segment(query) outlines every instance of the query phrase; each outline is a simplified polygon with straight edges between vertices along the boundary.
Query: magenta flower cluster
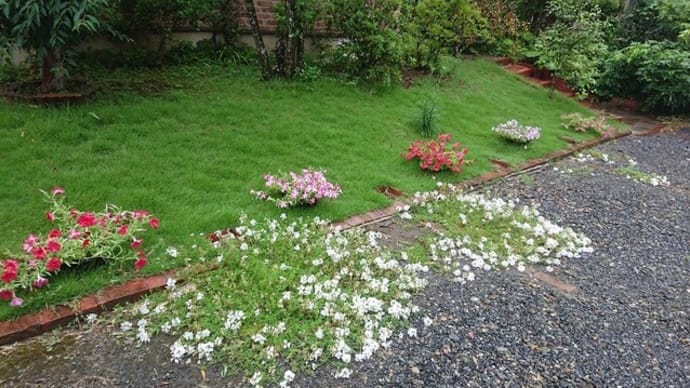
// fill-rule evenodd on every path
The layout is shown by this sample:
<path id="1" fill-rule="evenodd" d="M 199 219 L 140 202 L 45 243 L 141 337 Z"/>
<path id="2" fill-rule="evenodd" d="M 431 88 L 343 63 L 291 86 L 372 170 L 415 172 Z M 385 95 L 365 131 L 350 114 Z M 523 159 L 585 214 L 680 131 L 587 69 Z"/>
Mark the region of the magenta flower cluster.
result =
<path id="1" fill-rule="evenodd" d="M 111 261 L 134 261 L 134 266 L 138 271 L 148 264 L 147 255 L 142 246 L 144 240 L 137 235 L 148 228 L 155 229 L 159 228 L 159 220 L 145 210 L 123 211 L 112 205 L 106 206 L 105 212 L 80 211 L 64 204 L 65 190 L 60 187 L 54 187 L 49 193 L 44 192 L 51 206 L 45 217 L 52 224 L 49 232 L 45 235 L 30 234 L 24 241 L 21 252 L 11 254 L 8 258 L 0 258 L 0 300 L 9 302 L 11 307 L 20 307 L 23 303 L 23 299 L 16 295 L 16 291 L 28 291 L 45 287 L 49 282 L 48 278 L 64 268 L 98 257 Z M 130 249 L 125 249 L 128 244 Z"/>
<path id="2" fill-rule="evenodd" d="M 496 133 L 509 140 L 520 143 L 528 143 L 539 138 L 541 131 L 540 127 L 524 126 L 519 124 L 518 120 L 511 120 L 498 125 L 491 130 Z"/>
<path id="3" fill-rule="evenodd" d="M 301 174 L 293 172 L 278 176 L 268 174 L 263 177 L 268 191 L 256 191 L 252 190 L 251 194 L 262 200 L 273 202 L 280 208 L 285 208 L 295 206 L 308 206 L 315 205 L 320 198 L 329 198 L 336 199 L 342 192 L 341 187 L 330 182 L 326 179 L 324 171 L 317 171 L 309 169 L 303 169 Z"/>

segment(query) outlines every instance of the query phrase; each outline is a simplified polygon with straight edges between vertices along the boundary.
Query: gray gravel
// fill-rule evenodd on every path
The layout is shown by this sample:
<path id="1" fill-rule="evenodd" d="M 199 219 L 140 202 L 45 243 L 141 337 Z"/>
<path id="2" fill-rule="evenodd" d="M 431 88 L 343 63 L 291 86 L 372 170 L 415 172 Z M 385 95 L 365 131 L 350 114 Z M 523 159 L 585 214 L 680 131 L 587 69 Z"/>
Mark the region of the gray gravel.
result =
<path id="1" fill-rule="evenodd" d="M 419 318 L 413 322 L 419 337 L 395 339 L 389 349 L 380 352 L 369 362 L 351 365 L 355 374 L 348 380 L 334 380 L 332 368 L 320 368 L 313 376 L 298 376 L 293 385 L 306 387 L 337 386 L 641 386 L 690 387 L 690 282 L 690 139 L 666 134 L 647 137 L 627 137 L 597 148 L 620 160 L 634 157 L 640 170 L 668 176 L 671 187 L 653 187 L 627 179 L 613 171 L 621 164 L 610 165 L 600 161 L 582 163 L 570 158 L 530 173 L 530 179 L 518 176 L 507 178 L 486 189 L 495 195 L 539 203 L 544 216 L 590 236 L 596 251 L 586 258 L 566 260 L 551 275 L 578 288 L 574 293 L 564 292 L 526 274 L 511 271 L 482 273 L 476 281 L 461 287 L 436 274 L 429 274 L 430 284 L 416 302 L 434 323 L 426 328 Z M 142 349 L 110 336 L 107 328 L 98 328 L 71 331 L 76 338 L 60 342 L 55 335 L 15 347 L 20 351 L 0 353 L 0 385 L 11 386 L 235 386 L 237 381 L 223 379 L 217 369 L 207 370 L 205 381 L 196 365 L 170 365 L 167 346 L 157 340 Z M 51 352 L 42 351 L 47 345 L 57 347 Z"/>
<path id="2" fill-rule="evenodd" d="M 462 288 L 436 275 L 418 304 L 435 320 L 430 328 L 417 321 L 418 339 L 402 338 L 374 361 L 357 367 L 355 376 L 348 381 L 330 381 L 325 370 L 299 382 L 303 386 L 335 385 L 344 386 L 650 386 L 678 387 L 690 386 L 690 173 L 690 141 L 669 134 L 647 137 L 628 137 L 596 148 L 619 160 L 636 159 L 638 170 L 668 176 L 671 187 L 653 187 L 627 179 L 613 171 L 626 163 L 607 164 L 601 161 L 582 163 L 570 158 L 532 173 L 530 180 L 519 176 L 505 179 L 489 188 L 491 195 L 519 198 L 524 201 L 537 203 L 546 217 L 584 233 L 594 241 L 595 253 L 585 259 L 568 260 L 554 270 L 553 276 L 578 288 L 573 294 L 567 294 L 527 275 L 514 272 L 483 273 L 476 281 Z"/>

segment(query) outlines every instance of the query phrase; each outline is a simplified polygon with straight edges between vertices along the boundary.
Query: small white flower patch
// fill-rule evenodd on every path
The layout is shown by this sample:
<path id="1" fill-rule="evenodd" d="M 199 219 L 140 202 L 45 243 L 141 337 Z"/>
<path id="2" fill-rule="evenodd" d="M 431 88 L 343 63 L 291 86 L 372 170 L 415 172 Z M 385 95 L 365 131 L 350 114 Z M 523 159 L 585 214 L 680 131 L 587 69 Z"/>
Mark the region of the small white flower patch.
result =
<path id="1" fill-rule="evenodd" d="M 582 254 L 592 252 L 591 242 L 586 236 L 555 224 L 540 215 L 536 208 L 527 206 L 518 206 L 519 200 L 491 199 L 479 194 L 460 194 L 447 200 L 436 191 L 415 194 L 414 202 L 422 209 L 434 209 L 437 214 L 432 216 L 432 221 L 447 224 L 444 232 L 437 235 L 429 245 L 430 259 L 452 274 L 456 282 L 463 283 L 474 280 L 477 272 L 514 267 L 519 271 L 524 271 L 527 265 L 544 264 L 547 270 L 553 270 L 553 266 L 560 264 L 562 257 L 578 257 Z"/>
<path id="2" fill-rule="evenodd" d="M 178 257 L 179 253 L 177 249 L 175 247 L 171 246 L 170 246 L 166 248 L 166 252 L 169 256 L 174 258 Z"/>
<path id="3" fill-rule="evenodd" d="M 334 377 L 340 379 L 347 379 L 351 377 L 352 373 L 352 371 L 348 368 L 343 368 L 338 371 L 338 372 L 334 374 Z"/>
<path id="4" fill-rule="evenodd" d="M 249 380 L 249 384 L 253 386 L 258 386 L 263 378 L 263 376 L 262 372 L 258 371 L 256 372 L 255 372 Z"/>
<path id="5" fill-rule="evenodd" d="M 120 330 L 123 332 L 128 332 L 133 326 L 131 322 L 129 321 L 123 321 L 120 325 Z"/>

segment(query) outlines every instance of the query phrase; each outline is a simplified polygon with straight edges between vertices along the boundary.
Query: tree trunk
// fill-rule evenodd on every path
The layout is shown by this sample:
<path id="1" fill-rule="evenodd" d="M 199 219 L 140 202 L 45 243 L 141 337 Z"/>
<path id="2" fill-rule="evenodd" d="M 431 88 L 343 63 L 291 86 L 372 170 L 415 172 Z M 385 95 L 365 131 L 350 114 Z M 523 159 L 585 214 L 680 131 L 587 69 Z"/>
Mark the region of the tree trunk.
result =
<path id="1" fill-rule="evenodd" d="M 61 61 L 60 54 L 58 49 L 50 49 L 43 55 L 42 64 L 42 77 L 40 89 L 40 93 L 49 93 L 63 89 L 64 83 L 64 75 L 61 66 Z"/>
<path id="2" fill-rule="evenodd" d="M 255 44 L 256 50 L 259 56 L 262 74 L 262 78 L 266 80 L 270 79 L 272 74 L 268 52 L 267 52 L 259 26 L 255 8 L 253 0 L 245 0 L 246 7 L 250 25 Z"/>
<path id="3" fill-rule="evenodd" d="M 302 43 L 300 27 L 301 26 L 300 13 L 296 8 L 297 7 L 296 0 L 288 0 L 287 4 L 288 18 L 288 31 L 286 39 L 287 47 L 287 58 L 285 72 L 285 76 L 288 78 L 292 78 L 300 65 L 301 60 L 299 55 L 300 51 L 300 41 Z"/>

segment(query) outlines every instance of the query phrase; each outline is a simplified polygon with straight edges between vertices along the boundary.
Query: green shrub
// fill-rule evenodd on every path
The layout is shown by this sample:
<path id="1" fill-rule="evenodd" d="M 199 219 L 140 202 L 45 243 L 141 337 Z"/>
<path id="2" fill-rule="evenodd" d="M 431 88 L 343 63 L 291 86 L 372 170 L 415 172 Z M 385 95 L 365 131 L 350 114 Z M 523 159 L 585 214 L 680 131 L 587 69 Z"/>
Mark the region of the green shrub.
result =
<path id="1" fill-rule="evenodd" d="M 412 59 L 414 66 L 433 70 L 438 68 L 440 55 L 452 53 L 456 55 L 464 51 L 471 45 L 480 40 L 486 40 L 490 37 L 487 20 L 481 14 L 478 8 L 472 3 L 467 0 L 420 0 L 411 10 L 409 28 L 416 43 Z"/>
<path id="2" fill-rule="evenodd" d="M 161 53 L 172 40 L 172 33 L 183 27 L 196 27 L 202 22 L 207 22 L 223 31 L 228 38 L 232 36 L 233 19 L 229 19 L 227 12 L 231 15 L 231 3 L 227 0 L 115 0 L 112 9 L 112 23 L 116 29 L 131 38 L 136 43 L 140 43 L 151 34 L 156 34 L 160 36 L 158 48 Z"/>
<path id="3" fill-rule="evenodd" d="M 475 2 L 480 12 L 487 22 L 489 37 L 474 47 L 484 52 L 490 53 L 494 55 L 507 56 L 511 58 L 514 63 L 524 59 L 528 50 L 533 44 L 534 36 L 529 30 L 529 23 L 521 20 L 518 14 L 518 3 L 508 0 L 484 0 Z"/>
<path id="4" fill-rule="evenodd" d="M 516 0 L 512 2 L 516 5 L 517 13 L 521 19 L 529 24 L 529 28 L 532 33 L 537 34 L 551 26 L 557 20 L 549 9 L 553 1 L 551 0 Z M 603 18 L 617 17 L 621 12 L 623 4 L 621 0 L 583 0 L 578 4 L 583 8 L 595 6 L 599 9 Z"/>
<path id="5" fill-rule="evenodd" d="M 581 95 L 589 94 L 597 85 L 598 65 L 608 52 L 605 33 L 608 23 L 603 19 L 599 7 L 594 0 L 581 1 L 577 0 L 550 0 L 548 7 L 549 12 L 556 21 L 538 37 L 535 46 L 538 58 L 536 64 L 551 71 L 556 76 L 562 78 Z"/>
<path id="6" fill-rule="evenodd" d="M 625 48 L 617 51 L 605 62 L 605 71 L 602 83 L 598 93 L 606 97 L 618 96 L 635 98 L 641 101 L 646 109 L 662 113 L 687 113 L 690 109 L 690 51 L 669 42 L 656 42 L 652 41 L 643 43 L 636 42 Z"/>
<path id="7" fill-rule="evenodd" d="M 98 17 L 107 4 L 107 0 L 81 0 L 68 2 L 53 0 L 46 1 L 30 0 L 0 0 L 0 59 L 8 53 L 11 48 L 22 49 L 34 53 L 36 62 L 41 64 L 41 92 L 47 92 L 61 90 L 64 85 L 64 79 L 67 75 L 67 65 L 71 64 L 71 58 L 74 53 L 74 48 L 84 37 L 84 33 L 101 31 L 105 27 Z"/>
<path id="8" fill-rule="evenodd" d="M 330 17 L 329 23 L 336 34 L 343 38 L 336 43 L 331 58 L 336 66 L 347 75 L 357 79 L 377 81 L 389 85 L 399 80 L 409 41 L 404 29 L 404 4 L 402 0 L 381 0 L 374 2 L 363 0 L 330 0 L 327 6 Z"/>
<path id="9" fill-rule="evenodd" d="M 637 5 L 622 17 L 618 32 L 619 48 L 634 42 L 643 42 L 651 40 L 658 41 L 676 41 L 683 36 L 690 27 L 690 0 L 640 0 Z"/>

